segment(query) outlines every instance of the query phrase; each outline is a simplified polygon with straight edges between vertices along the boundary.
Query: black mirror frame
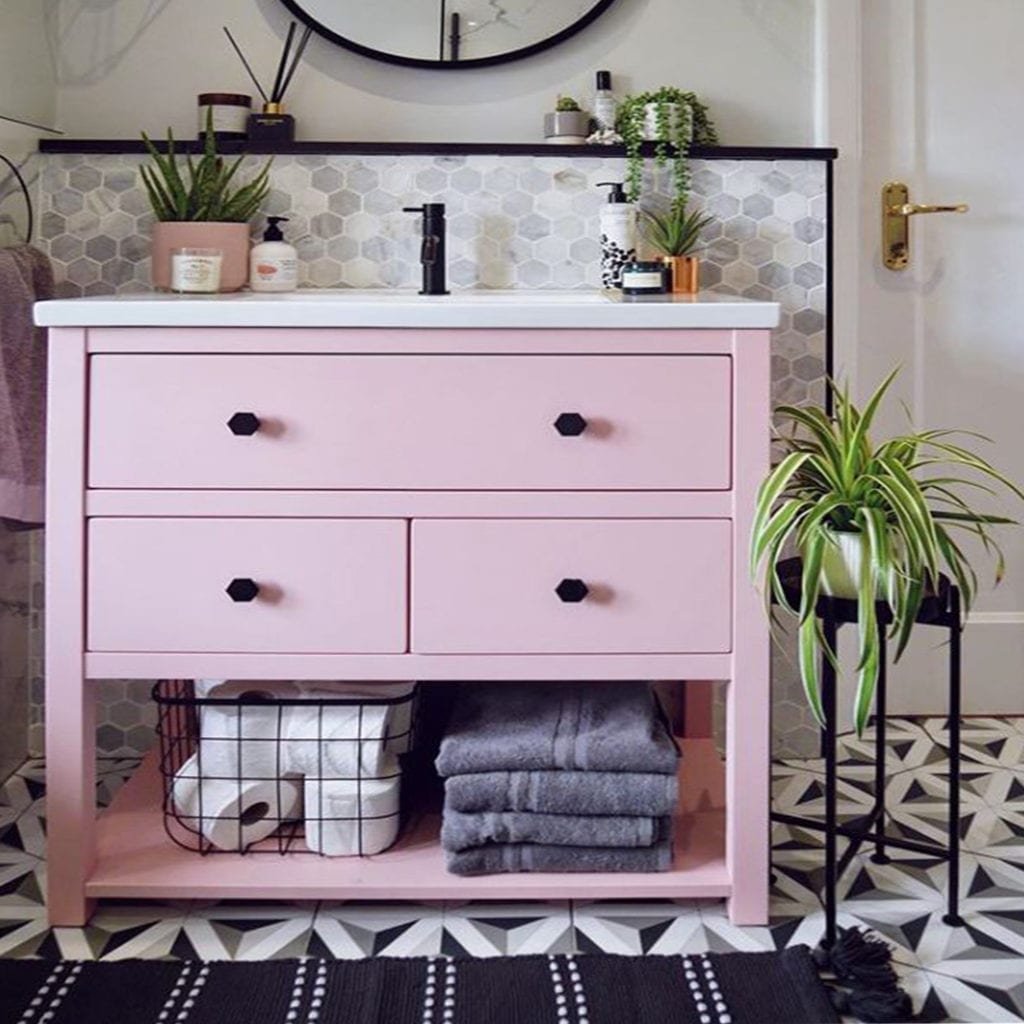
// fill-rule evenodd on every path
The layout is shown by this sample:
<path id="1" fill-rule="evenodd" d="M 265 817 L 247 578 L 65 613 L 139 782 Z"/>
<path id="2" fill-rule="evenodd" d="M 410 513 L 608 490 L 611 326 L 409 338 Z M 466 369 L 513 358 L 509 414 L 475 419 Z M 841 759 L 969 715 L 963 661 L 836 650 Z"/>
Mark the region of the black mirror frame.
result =
<path id="1" fill-rule="evenodd" d="M 592 8 L 575 22 L 544 40 L 519 49 L 492 56 L 461 61 L 430 60 L 407 57 L 376 50 L 339 35 L 318 22 L 302 9 L 300 0 L 281 0 L 285 7 L 297 18 L 321 36 L 334 43 L 368 58 L 402 66 L 442 70 L 457 70 L 492 66 L 525 58 L 558 45 L 579 32 L 603 14 L 617 0 L 596 0 Z"/>

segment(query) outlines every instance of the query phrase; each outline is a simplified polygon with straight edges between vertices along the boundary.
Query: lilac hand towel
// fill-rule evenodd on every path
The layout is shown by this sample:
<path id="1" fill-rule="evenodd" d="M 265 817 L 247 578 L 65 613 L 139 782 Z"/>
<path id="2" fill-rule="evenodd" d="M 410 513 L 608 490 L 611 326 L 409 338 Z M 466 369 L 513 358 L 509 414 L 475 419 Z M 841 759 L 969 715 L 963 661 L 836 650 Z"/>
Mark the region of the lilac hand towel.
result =
<path id="1" fill-rule="evenodd" d="M 21 245 L 0 250 L 0 518 L 35 524 L 43 522 L 45 450 L 46 367 L 47 359 L 45 330 L 33 325 L 33 302 L 53 298 L 53 274 L 48 258 L 32 246 Z"/>

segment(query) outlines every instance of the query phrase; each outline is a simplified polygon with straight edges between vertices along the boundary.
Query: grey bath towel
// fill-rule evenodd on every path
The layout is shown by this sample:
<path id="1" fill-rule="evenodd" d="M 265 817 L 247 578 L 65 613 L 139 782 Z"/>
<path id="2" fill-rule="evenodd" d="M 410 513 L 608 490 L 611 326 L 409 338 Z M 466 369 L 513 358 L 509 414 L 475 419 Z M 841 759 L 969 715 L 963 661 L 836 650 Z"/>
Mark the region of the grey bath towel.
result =
<path id="1" fill-rule="evenodd" d="M 620 848 L 649 847 L 671 835 L 671 819 L 633 816 L 595 816 L 506 812 L 460 813 L 446 807 L 443 815 L 441 841 L 443 848 L 450 851 L 459 851 L 492 843 L 509 844 L 529 843 L 568 847 L 616 847 Z"/>
<path id="2" fill-rule="evenodd" d="M 486 874 L 520 872 L 653 872 L 670 870 L 672 859 L 671 842 L 665 841 L 650 847 L 623 849 L 600 847 L 573 847 L 533 844 L 495 844 L 447 854 L 447 867 L 451 873 L 464 876 Z"/>
<path id="3" fill-rule="evenodd" d="M 46 381 L 46 350 L 45 331 L 33 325 L 33 302 L 53 297 L 52 269 L 46 256 L 33 247 L 20 245 L 0 250 L 0 518 L 35 524 L 43 521 Z"/>
<path id="4" fill-rule="evenodd" d="M 462 687 L 436 762 L 437 771 L 444 777 L 477 772 L 551 770 L 676 773 L 678 753 L 664 726 L 661 713 L 649 684 L 637 682 L 615 682 L 575 683 L 560 682 L 548 684 L 476 683 Z"/>
<path id="5" fill-rule="evenodd" d="M 672 813 L 678 802 L 678 780 L 676 775 L 635 772 L 551 771 L 473 773 L 454 776 L 445 781 L 445 807 L 459 812 L 504 811 L 540 812 L 544 814 L 664 816 Z"/>

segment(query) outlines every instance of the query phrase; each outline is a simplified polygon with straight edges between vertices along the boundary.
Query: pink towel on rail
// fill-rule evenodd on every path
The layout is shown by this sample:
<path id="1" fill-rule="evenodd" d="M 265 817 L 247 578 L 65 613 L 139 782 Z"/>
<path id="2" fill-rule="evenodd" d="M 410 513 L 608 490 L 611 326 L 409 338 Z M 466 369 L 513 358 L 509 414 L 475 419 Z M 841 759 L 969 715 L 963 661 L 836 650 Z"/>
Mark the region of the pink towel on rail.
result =
<path id="1" fill-rule="evenodd" d="M 34 524 L 42 523 L 44 515 L 46 367 L 47 359 L 45 330 L 33 325 L 33 302 L 53 297 L 53 273 L 48 258 L 33 246 L 21 245 L 0 250 L 0 518 Z"/>

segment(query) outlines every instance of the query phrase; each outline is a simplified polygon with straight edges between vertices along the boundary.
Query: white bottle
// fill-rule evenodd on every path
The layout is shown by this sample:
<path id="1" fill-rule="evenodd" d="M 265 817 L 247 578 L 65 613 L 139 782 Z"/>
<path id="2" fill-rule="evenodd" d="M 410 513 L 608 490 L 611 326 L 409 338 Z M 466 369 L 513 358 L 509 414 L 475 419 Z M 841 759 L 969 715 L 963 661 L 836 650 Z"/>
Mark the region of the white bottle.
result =
<path id="1" fill-rule="evenodd" d="M 593 113 L 599 130 L 604 129 L 614 130 L 617 113 L 617 103 L 611 85 L 611 73 L 605 69 L 596 72 L 596 89 L 593 107 Z"/>
<path id="2" fill-rule="evenodd" d="M 296 290 L 298 283 L 298 265 L 297 252 L 294 246 L 284 242 L 282 233 L 277 224 L 289 218 L 272 216 L 267 218 L 269 225 L 264 234 L 263 241 L 252 248 L 250 256 L 250 287 L 253 291 L 264 292 L 282 292 Z"/>
<path id="3" fill-rule="evenodd" d="M 611 187 L 608 202 L 601 207 L 600 215 L 602 283 L 605 288 L 622 288 L 622 267 L 636 259 L 637 223 L 635 207 L 627 201 L 623 184 L 616 182 L 603 182 L 598 187 Z"/>

